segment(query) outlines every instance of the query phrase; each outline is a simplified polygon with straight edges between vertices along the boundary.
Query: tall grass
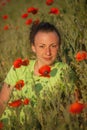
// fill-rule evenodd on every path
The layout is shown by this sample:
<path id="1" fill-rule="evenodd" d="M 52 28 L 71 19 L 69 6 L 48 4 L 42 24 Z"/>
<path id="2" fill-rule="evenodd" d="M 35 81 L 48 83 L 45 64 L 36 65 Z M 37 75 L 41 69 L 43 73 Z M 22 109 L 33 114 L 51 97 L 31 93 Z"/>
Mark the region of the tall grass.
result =
<path id="1" fill-rule="evenodd" d="M 26 57 L 30 59 L 35 58 L 34 54 L 32 53 L 29 38 L 29 34 L 31 25 L 25 25 L 25 20 L 27 19 L 22 19 L 21 15 L 24 13 L 27 13 L 27 8 L 34 6 L 35 7 L 39 9 L 38 13 L 34 15 L 33 14 L 29 14 L 28 18 L 32 18 L 34 20 L 33 21 L 37 19 L 51 22 L 52 23 L 58 28 L 61 34 L 62 40 L 61 51 L 59 52 L 59 56 L 58 58 L 65 62 L 69 64 L 75 72 L 78 78 L 76 84 L 80 89 L 82 93 L 82 100 L 86 102 L 87 102 L 87 61 L 77 62 L 75 58 L 75 56 L 77 52 L 82 50 L 87 51 L 87 1 L 85 0 L 54 0 L 53 4 L 49 6 L 46 5 L 46 1 L 44 0 L 36 0 L 38 1 L 32 0 L 11 0 L 8 2 L 6 2 L 6 5 L 2 6 L 2 1 L 0 4 L 0 88 L 1 90 L 1 85 L 11 66 L 14 60 L 19 57 L 23 58 L 27 58 Z M 37 108 L 33 111 L 36 111 L 38 119 L 43 127 L 43 130 L 51 130 L 55 129 L 60 130 L 56 127 L 59 126 L 62 119 L 56 120 L 55 115 L 62 114 L 55 110 L 60 106 L 57 106 L 60 99 L 58 95 L 59 94 L 58 92 L 55 100 L 54 95 L 52 95 L 52 104 L 48 103 L 49 101 L 50 103 L 50 99 L 45 102 L 47 106 L 46 105 L 43 109 L 43 103 L 40 99 Z M 60 126 L 61 130 L 62 130 L 66 128 L 66 130 L 78 130 L 77 126 L 72 122 L 70 126 L 69 125 L 70 121 L 69 118 L 73 119 L 66 114 L 66 111 L 62 105 L 61 107 L 61 111 L 65 112 L 63 113 L 65 118 L 65 120 L 66 124 Z M 48 13 L 51 7 L 56 7 L 59 9 L 60 13 L 59 15 L 51 14 Z M 6 20 L 5 20 L 1 17 L 6 14 L 10 17 Z M 4 28 L 5 24 L 6 25 L 10 26 L 8 30 L 4 30 Z M 43 114 L 48 111 L 49 108 L 48 120 L 46 120 L 47 116 L 46 114 Z M 87 130 L 87 125 L 83 124 L 86 126 L 85 128 L 81 128 L 81 130 Z M 79 115 L 77 118 L 75 115 L 76 122 L 78 122 Z M 85 118 L 87 114 L 87 110 L 85 113 Z M 54 121 L 53 126 L 51 121 Z M 34 118 L 35 114 L 31 117 Z M 41 115 L 41 111 L 43 111 L 42 113 Z M 32 130 L 34 129 L 36 128 L 32 128 Z"/>

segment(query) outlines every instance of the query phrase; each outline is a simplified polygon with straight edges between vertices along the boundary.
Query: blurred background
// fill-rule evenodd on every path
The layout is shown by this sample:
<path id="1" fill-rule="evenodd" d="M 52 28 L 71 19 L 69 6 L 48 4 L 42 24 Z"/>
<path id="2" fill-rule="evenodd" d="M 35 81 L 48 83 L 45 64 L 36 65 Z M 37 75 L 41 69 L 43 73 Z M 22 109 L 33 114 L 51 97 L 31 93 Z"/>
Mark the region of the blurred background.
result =
<path id="1" fill-rule="evenodd" d="M 20 57 L 23 58 L 27 58 L 31 59 L 35 58 L 34 54 L 32 52 L 30 47 L 29 36 L 30 28 L 34 20 L 37 24 L 40 21 L 48 21 L 56 25 L 60 32 L 62 39 L 61 51 L 59 56 L 58 58 L 65 62 L 69 64 L 73 61 L 75 60 L 75 56 L 78 51 L 82 50 L 86 51 L 87 49 L 87 0 L 54 0 L 50 2 L 50 1 L 42 0 L 36 0 L 38 1 L 32 0 L 0 0 L 0 84 L 2 83 L 10 68 L 12 64 L 15 59 Z M 33 12 L 29 9 L 33 8 L 36 9 L 36 12 Z"/>

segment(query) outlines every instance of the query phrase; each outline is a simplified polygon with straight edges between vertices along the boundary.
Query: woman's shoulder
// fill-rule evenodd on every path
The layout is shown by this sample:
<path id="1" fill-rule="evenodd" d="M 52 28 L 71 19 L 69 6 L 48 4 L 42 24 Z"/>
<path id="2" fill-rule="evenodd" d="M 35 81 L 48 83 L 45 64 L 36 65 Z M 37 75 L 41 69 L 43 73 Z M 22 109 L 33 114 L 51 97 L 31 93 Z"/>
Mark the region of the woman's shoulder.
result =
<path id="1" fill-rule="evenodd" d="M 13 86 L 18 79 L 22 79 L 28 74 L 29 76 L 30 73 L 28 72 L 31 72 L 33 68 L 35 61 L 36 60 L 22 60 L 24 61 L 23 64 L 19 64 L 19 62 L 15 62 L 15 65 L 13 64 L 10 69 L 9 72 L 8 72 L 6 77 L 4 81 L 5 82 Z"/>
<path id="2" fill-rule="evenodd" d="M 30 59 L 29 62 L 29 66 L 35 65 L 34 64 L 36 60 Z"/>
<path id="3" fill-rule="evenodd" d="M 35 60 L 33 60 L 29 59 L 28 62 L 28 64 L 26 64 L 26 63 L 20 66 L 21 67 L 16 70 L 23 72 L 21 71 L 25 71 L 30 68 L 31 69 L 32 69 L 35 63 Z"/>
<path id="4" fill-rule="evenodd" d="M 70 82 L 72 80 L 74 82 L 77 80 L 76 75 L 72 68 L 71 67 L 71 66 L 64 62 L 58 62 L 57 61 L 56 66 L 61 73 L 62 71 L 62 74 L 66 77 L 70 79 Z"/>
<path id="5" fill-rule="evenodd" d="M 10 75 L 14 75 L 15 74 L 15 75 L 18 74 L 18 75 L 21 75 L 24 74 L 27 70 L 29 70 L 29 69 L 31 70 L 34 65 L 35 62 L 35 60 L 29 60 L 27 59 L 27 61 L 25 60 L 25 62 L 23 62 L 23 64 L 20 65 L 20 66 L 18 66 L 19 65 L 19 63 L 16 63 L 16 66 L 14 66 L 14 64 L 11 67 L 7 75 L 11 74 Z M 28 62 L 27 62 L 28 61 Z"/>
<path id="6" fill-rule="evenodd" d="M 56 61 L 54 65 L 54 67 L 59 69 L 60 67 L 60 69 L 63 68 L 68 68 L 68 64 L 63 62 L 57 61 Z"/>

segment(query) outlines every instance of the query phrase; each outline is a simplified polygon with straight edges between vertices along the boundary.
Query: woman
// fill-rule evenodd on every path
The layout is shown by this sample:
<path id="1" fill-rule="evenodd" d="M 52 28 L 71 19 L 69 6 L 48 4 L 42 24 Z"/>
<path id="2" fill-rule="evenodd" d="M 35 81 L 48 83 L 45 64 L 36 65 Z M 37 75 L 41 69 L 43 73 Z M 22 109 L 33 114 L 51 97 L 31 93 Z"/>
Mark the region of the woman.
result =
<path id="1" fill-rule="evenodd" d="M 11 111 L 9 111 L 9 107 L 17 107 L 13 105 L 15 104 L 11 104 L 12 102 L 17 101 L 20 99 L 21 99 L 23 104 L 26 98 L 27 100 L 28 101 L 33 102 L 34 106 L 37 104 L 37 97 L 44 99 L 45 97 L 49 92 L 49 91 L 52 93 L 55 85 L 56 86 L 59 85 L 59 89 L 60 89 L 67 92 L 68 91 L 70 90 L 70 93 L 73 89 L 73 81 L 69 82 L 71 83 L 70 85 L 68 81 L 69 87 L 68 89 L 66 86 L 66 81 L 63 81 L 66 75 L 68 80 L 69 72 L 69 68 L 66 63 L 59 62 L 57 58 L 60 47 L 61 42 L 61 38 L 59 33 L 56 27 L 53 25 L 47 22 L 40 22 L 42 23 L 32 25 L 30 35 L 30 39 L 31 47 L 33 51 L 36 55 L 36 60 L 30 60 L 28 63 L 28 60 L 17 59 L 14 63 L 4 82 L 5 82 L 2 88 L 2 90 L 0 94 L 0 115 L 2 114 L 1 120 L 2 119 L 3 119 L 7 117 L 7 116 L 11 117 Z M 22 103 L 19 103 L 19 107 L 20 105 Z"/>

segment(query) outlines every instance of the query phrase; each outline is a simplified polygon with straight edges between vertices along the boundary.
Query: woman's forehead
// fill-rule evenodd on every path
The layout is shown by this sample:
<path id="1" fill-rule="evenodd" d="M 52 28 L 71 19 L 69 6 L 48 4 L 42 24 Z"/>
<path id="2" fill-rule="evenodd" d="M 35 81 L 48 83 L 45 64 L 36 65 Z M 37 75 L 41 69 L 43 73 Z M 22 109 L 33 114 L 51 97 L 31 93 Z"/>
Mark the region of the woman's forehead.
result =
<path id="1" fill-rule="evenodd" d="M 35 40 L 48 40 L 46 39 L 50 40 L 51 39 L 58 40 L 59 38 L 56 32 L 38 32 L 35 36 Z"/>
<path id="2" fill-rule="evenodd" d="M 53 44 L 59 44 L 59 38 L 56 33 L 52 32 L 46 33 L 48 32 L 40 32 L 42 33 L 38 33 L 35 38 L 34 43 L 34 45 L 49 45 L 49 46 Z"/>

